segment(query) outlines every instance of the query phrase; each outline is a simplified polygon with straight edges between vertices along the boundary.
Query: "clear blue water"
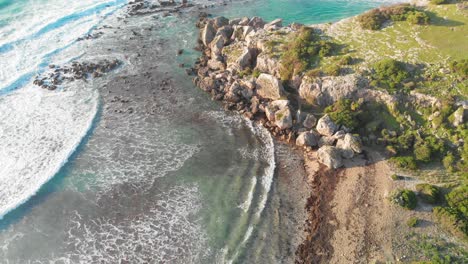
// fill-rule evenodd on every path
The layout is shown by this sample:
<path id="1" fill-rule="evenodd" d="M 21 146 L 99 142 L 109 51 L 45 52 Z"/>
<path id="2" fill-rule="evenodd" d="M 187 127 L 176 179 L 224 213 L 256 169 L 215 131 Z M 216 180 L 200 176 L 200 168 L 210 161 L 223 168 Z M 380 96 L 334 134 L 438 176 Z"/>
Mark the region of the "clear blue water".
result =
<path id="1" fill-rule="evenodd" d="M 289 250 L 273 234 L 286 233 L 280 225 L 274 224 L 275 206 L 270 202 L 281 193 L 273 173 L 275 166 L 273 141 L 261 129 L 237 117 L 226 114 L 204 94 L 195 88 L 177 65 L 182 62 L 190 65 L 198 54 L 191 52 L 179 57 L 172 56 L 181 48 L 190 51 L 196 42 L 195 16 L 190 14 L 168 17 L 145 16 L 122 19 L 125 1 L 85 0 L 81 1 L 49 0 L 0 0 L 0 146 L 0 215 L 6 214 L 0 222 L 0 259 L 8 263 L 48 263 L 52 261 L 67 263 L 117 263 L 124 259 L 133 263 L 165 261 L 172 263 L 211 263 L 218 262 L 253 263 L 278 262 L 278 256 Z M 296 22 L 309 24 L 334 21 L 357 14 L 386 2 L 367 1 L 291 0 L 236 1 L 207 11 L 228 17 L 260 16 L 268 20 L 280 17 L 287 23 Z M 53 92 L 45 91 L 31 85 L 31 77 L 47 70 L 48 63 L 63 64 L 75 59 L 91 59 L 107 57 L 121 59 L 125 64 L 118 72 L 100 80 L 87 83 L 78 82 Z M 165 72 L 174 79 L 170 93 L 153 90 L 151 81 L 137 80 L 127 89 L 117 76 L 131 76 L 148 70 L 155 66 L 159 67 L 154 74 L 155 83 L 163 77 Z M 96 30 L 103 25 L 113 26 L 100 39 L 80 42 L 76 39 Z M 151 26 L 155 27 L 143 40 L 134 41 L 130 30 L 141 32 Z M 131 99 L 129 106 L 111 102 L 117 94 Z M 134 114 L 118 115 L 113 109 L 133 106 Z M 146 45 L 144 60 L 139 60 L 135 53 L 142 44 Z"/>

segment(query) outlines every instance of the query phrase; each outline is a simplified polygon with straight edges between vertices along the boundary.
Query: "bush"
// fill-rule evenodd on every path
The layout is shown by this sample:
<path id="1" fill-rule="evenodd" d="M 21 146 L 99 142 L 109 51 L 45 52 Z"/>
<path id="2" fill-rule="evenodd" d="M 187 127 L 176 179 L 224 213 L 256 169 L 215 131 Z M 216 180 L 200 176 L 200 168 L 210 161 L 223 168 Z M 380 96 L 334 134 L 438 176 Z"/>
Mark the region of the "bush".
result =
<path id="1" fill-rule="evenodd" d="M 320 39 L 320 36 L 311 28 L 303 27 L 296 35 L 293 40 L 292 40 L 285 45 L 283 53 L 281 57 L 280 73 L 282 81 L 290 80 L 293 75 L 305 71 L 318 63 L 319 59 L 322 57 L 331 55 L 334 50 L 334 44 Z"/>
<path id="2" fill-rule="evenodd" d="M 363 29 L 373 30 L 377 30 L 381 28 L 382 24 L 385 22 L 386 18 L 381 14 L 380 10 L 376 9 L 373 9 L 363 14 L 358 17 L 358 21 Z"/>
<path id="3" fill-rule="evenodd" d="M 258 78 L 261 73 L 258 69 L 254 69 L 252 73 L 252 75 L 254 78 Z"/>
<path id="4" fill-rule="evenodd" d="M 399 61 L 391 59 L 385 59 L 376 63 L 373 68 L 374 70 L 374 79 L 377 83 L 377 85 L 382 86 L 391 92 L 393 92 L 398 88 L 402 86 L 401 84 L 405 79 L 409 77 L 409 75 L 405 68 L 403 63 Z"/>
<path id="5" fill-rule="evenodd" d="M 415 217 L 412 217 L 408 219 L 407 223 L 408 227 L 416 227 L 419 223 L 419 219 Z"/>
<path id="6" fill-rule="evenodd" d="M 433 4 L 438 5 L 447 3 L 447 1 L 445 0 L 431 0 L 430 2 Z"/>
<path id="7" fill-rule="evenodd" d="M 420 196 L 423 201 L 428 203 L 433 204 L 437 203 L 439 201 L 440 191 L 438 187 L 425 183 L 421 184 L 416 185 L 416 190 L 418 191 L 418 195 Z"/>
<path id="8" fill-rule="evenodd" d="M 410 156 L 402 156 L 398 157 L 393 157 L 390 159 L 397 167 L 405 169 L 415 170 L 418 168 L 415 160 L 414 157 Z"/>
<path id="9" fill-rule="evenodd" d="M 402 178 L 396 174 L 392 174 L 391 177 L 392 180 L 397 181 L 395 180 L 399 180 Z"/>
<path id="10" fill-rule="evenodd" d="M 339 60 L 339 64 L 342 65 L 351 65 L 353 61 L 353 58 L 349 55 L 347 55 L 343 57 Z"/>
<path id="11" fill-rule="evenodd" d="M 450 63 L 450 70 L 455 73 L 465 78 L 468 77 L 468 59 L 463 59 L 465 60 L 458 61 L 454 61 Z"/>
<path id="12" fill-rule="evenodd" d="M 448 195 L 447 193 L 446 198 L 448 205 L 447 207 L 438 207 L 434 208 L 433 212 L 436 219 L 439 224 L 453 234 L 464 239 L 468 239 L 468 185 L 464 185 L 453 189 Z"/>
<path id="13" fill-rule="evenodd" d="M 410 13 L 409 13 L 406 19 L 409 23 L 414 24 L 424 25 L 429 24 L 429 17 L 425 12 L 415 11 Z"/>
<path id="14" fill-rule="evenodd" d="M 417 205 L 417 201 L 415 193 L 413 191 L 405 189 L 398 189 L 393 192 L 393 193 L 390 198 L 392 202 L 404 208 L 409 210 L 413 210 Z"/>
<path id="15" fill-rule="evenodd" d="M 416 160 L 424 162 L 428 162 L 431 161 L 431 153 L 432 155 L 431 149 L 427 144 L 423 143 L 419 144 L 416 144 L 414 147 L 414 153 Z"/>
<path id="16" fill-rule="evenodd" d="M 343 125 L 352 130 L 358 126 L 359 122 L 357 117 L 361 112 L 360 108 L 360 104 L 349 99 L 340 99 L 334 104 L 325 108 L 325 113 L 328 113 L 331 119 L 336 123 L 340 125 Z"/>
<path id="17" fill-rule="evenodd" d="M 323 71 L 326 75 L 332 76 L 336 76 L 340 75 L 341 69 L 341 67 L 339 65 L 335 64 L 331 65 L 330 65 L 324 68 Z"/>
<path id="18" fill-rule="evenodd" d="M 448 153 L 443 159 L 442 161 L 443 165 L 447 171 L 451 172 L 455 171 L 455 168 L 453 166 L 455 162 L 455 159 L 452 153 Z"/>
<path id="19" fill-rule="evenodd" d="M 414 24 L 425 24 L 429 23 L 429 16 L 424 12 L 416 10 L 416 8 L 407 4 L 399 4 L 391 6 L 374 9 L 363 14 L 358 17 L 358 21 L 363 29 L 376 30 L 380 29 L 385 22 L 390 21 L 407 21 Z"/>

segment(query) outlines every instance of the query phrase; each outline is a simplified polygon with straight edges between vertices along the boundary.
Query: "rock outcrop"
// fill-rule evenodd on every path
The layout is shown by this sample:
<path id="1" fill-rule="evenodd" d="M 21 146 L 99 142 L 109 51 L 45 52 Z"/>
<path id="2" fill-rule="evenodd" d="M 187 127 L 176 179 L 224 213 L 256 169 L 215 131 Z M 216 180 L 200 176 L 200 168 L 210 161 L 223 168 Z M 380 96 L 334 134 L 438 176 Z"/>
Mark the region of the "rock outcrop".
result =
<path id="1" fill-rule="evenodd" d="M 285 92 L 283 86 L 280 81 L 275 77 L 269 74 L 262 73 L 257 79 L 256 82 L 257 90 L 257 94 L 263 98 L 267 99 L 276 100 L 280 99 L 281 97 L 285 95 Z"/>
<path id="2" fill-rule="evenodd" d="M 288 83 L 288 87 L 294 90 L 291 94 L 285 90 L 279 76 L 279 58 L 271 55 L 267 43 L 276 36 L 269 31 L 293 32 L 301 28 L 294 26 L 282 27 L 282 20 L 277 20 L 267 23 L 258 17 L 228 20 L 222 17 L 218 17 L 211 19 L 204 17 L 197 24 L 200 28 L 200 43 L 203 54 L 193 70 L 197 75 L 194 79 L 195 84 L 205 91 L 210 93 L 214 100 L 219 100 L 224 103 L 225 109 L 239 112 L 246 118 L 256 120 L 263 125 L 275 136 L 281 140 L 287 141 L 309 150 L 318 148 L 319 160 L 331 169 L 340 168 L 343 164 L 343 158 L 351 158 L 362 151 L 359 139 L 348 133 L 346 128 L 342 126 L 340 131 L 329 115 L 325 115 L 318 120 L 312 113 L 304 112 L 298 108 L 302 99 L 314 105 L 325 106 L 331 104 L 342 98 L 347 98 L 356 94 L 356 78 L 352 76 L 322 77 L 313 80 L 296 74 Z M 260 73 L 257 77 L 253 74 L 252 69 Z"/>

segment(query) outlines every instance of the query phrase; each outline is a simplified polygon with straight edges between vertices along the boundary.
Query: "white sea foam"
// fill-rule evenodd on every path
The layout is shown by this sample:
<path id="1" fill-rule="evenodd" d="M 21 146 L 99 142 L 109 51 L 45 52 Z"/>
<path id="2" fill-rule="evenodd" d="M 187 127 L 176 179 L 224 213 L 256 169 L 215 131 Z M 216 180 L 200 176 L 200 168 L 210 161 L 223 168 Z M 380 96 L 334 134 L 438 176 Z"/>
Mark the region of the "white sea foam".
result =
<path id="1" fill-rule="evenodd" d="M 13 20 L 5 26 L 0 28 L 0 90 L 7 88 L 11 90 L 23 85 L 35 74 L 50 63 L 50 56 L 76 42 L 77 38 L 86 34 L 102 20 L 104 16 L 116 10 L 118 4 L 125 1 L 120 0 L 112 1 L 97 0 L 69 1 L 57 0 L 55 1 L 32 1 L 24 6 Z"/>
<path id="2" fill-rule="evenodd" d="M 65 259 L 74 259 L 81 263 L 119 263 L 122 259 L 134 263 L 198 263 L 203 256 L 209 254 L 209 250 L 204 250 L 206 246 L 206 235 L 199 224 L 193 219 L 200 209 L 201 205 L 198 188 L 194 186 L 177 186 L 159 193 L 155 199 L 154 205 L 142 214 L 123 216 L 125 220 L 115 216 L 97 218 L 90 221 L 84 216 L 77 214 L 72 218 L 65 243 L 67 248 L 72 248 L 73 251 L 65 253 Z"/>
<path id="3" fill-rule="evenodd" d="M 76 148 L 91 126 L 98 109 L 98 97 L 97 92 L 87 91 L 71 91 L 51 92 L 30 86 L 5 96 L 0 97 L 0 204 L 0 217 L 15 208 L 37 192 L 41 186 L 56 174 Z"/>

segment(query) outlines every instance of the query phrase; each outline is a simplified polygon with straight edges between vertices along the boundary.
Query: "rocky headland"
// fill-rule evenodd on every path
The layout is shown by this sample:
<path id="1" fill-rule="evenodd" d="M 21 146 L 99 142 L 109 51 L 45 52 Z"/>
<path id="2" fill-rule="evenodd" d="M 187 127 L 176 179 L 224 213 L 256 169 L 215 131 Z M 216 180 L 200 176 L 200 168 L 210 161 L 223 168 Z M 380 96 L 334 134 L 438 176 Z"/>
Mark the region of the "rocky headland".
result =
<path id="1" fill-rule="evenodd" d="M 395 172 L 415 176 L 418 166 L 439 162 L 448 149 L 462 160 L 458 163 L 451 161 L 454 171 L 463 171 L 466 163 L 463 158 L 464 132 L 468 106 L 465 92 L 458 90 L 454 92 L 429 89 L 421 90 L 422 86 L 451 84 L 453 88 L 466 85 L 466 76 L 457 72 L 443 50 L 437 53 L 440 59 L 436 64 L 417 52 L 428 46 L 421 38 L 409 55 L 398 49 L 382 54 L 376 54 L 377 48 L 368 45 L 370 39 L 363 41 L 362 36 L 367 34 L 374 38 L 381 26 L 388 33 L 415 16 L 427 15 L 426 8 L 400 5 L 371 11 L 380 15 L 379 28 L 366 29 L 366 14 L 332 24 L 309 26 L 298 24 L 283 25 L 281 18 L 268 22 L 258 17 L 230 19 L 202 14 L 197 24 L 200 34 L 197 50 L 202 54 L 195 66 L 187 71 L 197 86 L 211 95 L 212 99 L 222 102 L 226 110 L 235 111 L 267 128 L 276 138 L 304 151 L 305 163 L 311 195 L 306 206 L 308 217 L 305 223 L 306 238 L 296 251 L 296 263 L 367 263 L 371 261 L 400 261 L 414 259 L 417 254 L 411 252 L 416 246 L 404 242 L 408 239 L 399 224 L 411 214 L 398 212 L 388 202 L 390 194 L 396 187 L 414 187 L 414 183 L 396 182 Z M 431 215 L 422 213 L 416 215 L 428 222 L 434 221 Z M 428 226 L 424 232 L 440 233 L 440 229 Z M 464 173 L 455 172 L 455 187 Z M 426 20 L 414 21 L 420 31 Z M 419 181 L 428 181 L 423 172 Z M 458 4 L 456 12 L 466 12 Z M 433 208 L 420 201 L 422 208 Z M 446 74 L 439 80 L 436 74 Z M 423 260 L 428 256 L 417 255 Z M 437 146 L 447 145 L 443 150 Z"/>

